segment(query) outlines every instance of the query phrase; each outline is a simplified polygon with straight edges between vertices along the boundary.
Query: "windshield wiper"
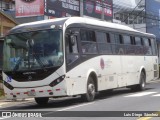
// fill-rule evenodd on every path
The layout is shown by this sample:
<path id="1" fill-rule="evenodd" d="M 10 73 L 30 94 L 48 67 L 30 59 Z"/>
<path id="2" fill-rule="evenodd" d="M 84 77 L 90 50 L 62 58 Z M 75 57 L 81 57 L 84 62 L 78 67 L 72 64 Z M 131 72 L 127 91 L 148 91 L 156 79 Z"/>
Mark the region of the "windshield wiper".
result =
<path id="1" fill-rule="evenodd" d="M 45 66 L 41 60 L 37 55 L 32 53 L 34 57 L 37 61 L 41 68 L 45 71 L 47 71 L 45 67 Z M 33 50 L 33 52 L 34 52 L 34 51 Z"/>
<path id="2" fill-rule="evenodd" d="M 13 71 L 14 73 L 17 69 L 18 70 L 20 63 L 21 65 L 22 57 L 20 57 L 18 61 L 17 61 L 15 66 L 14 66 Z"/>
<path id="3" fill-rule="evenodd" d="M 27 45 L 29 53 L 28 56 L 29 65 L 30 63 L 30 49 L 32 52 L 33 57 L 37 60 L 37 61 L 41 68 L 45 71 L 47 71 L 45 67 L 45 66 L 41 60 L 35 53 L 33 48 L 34 44 L 34 40 L 33 39 L 29 39 L 29 41 L 28 39 L 26 43 Z"/>

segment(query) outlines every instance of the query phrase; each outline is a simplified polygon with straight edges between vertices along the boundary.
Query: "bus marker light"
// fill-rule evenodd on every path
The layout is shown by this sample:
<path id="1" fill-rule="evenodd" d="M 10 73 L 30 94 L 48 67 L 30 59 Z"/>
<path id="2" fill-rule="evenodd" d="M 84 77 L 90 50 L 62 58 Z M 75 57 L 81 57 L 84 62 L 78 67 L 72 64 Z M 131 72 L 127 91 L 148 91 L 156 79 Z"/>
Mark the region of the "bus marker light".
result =
<path id="1" fill-rule="evenodd" d="M 48 92 L 52 92 L 52 90 L 47 90 Z"/>
<path id="2" fill-rule="evenodd" d="M 28 92 L 24 92 L 24 94 L 28 94 Z"/>
<path id="3" fill-rule="evenodd" d="M 20 93 L 17 93 L 17 95 L 20 95 Z"/>
<path id="4" fill-rule="evenodd" d="M 42 93 L 44 91 L 39 91 L 39 93 Z"/>
<path id="5" fill-rule="evenodd" d="M 60 91 L 60 89 L 56 89 L 56 91 Z"/>
<path id="6" fill-rule="evenodd" d="M 35 90 L 33 89 L 30 91 L 35 92 Z"/>

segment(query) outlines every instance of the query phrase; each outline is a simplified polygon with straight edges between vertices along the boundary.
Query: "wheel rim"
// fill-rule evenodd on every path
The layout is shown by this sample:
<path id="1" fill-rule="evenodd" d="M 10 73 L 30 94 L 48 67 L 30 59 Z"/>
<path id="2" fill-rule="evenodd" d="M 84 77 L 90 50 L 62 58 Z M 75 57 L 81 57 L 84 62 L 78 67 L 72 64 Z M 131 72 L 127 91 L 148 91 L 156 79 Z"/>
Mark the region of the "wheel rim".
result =
<path id="1" fill-rule="evenodd" d="M 90 83 L 88 86 L 88 94 L 90 99 L 94 99 L 95 93 L 95 88 L 94 84 Z"/>

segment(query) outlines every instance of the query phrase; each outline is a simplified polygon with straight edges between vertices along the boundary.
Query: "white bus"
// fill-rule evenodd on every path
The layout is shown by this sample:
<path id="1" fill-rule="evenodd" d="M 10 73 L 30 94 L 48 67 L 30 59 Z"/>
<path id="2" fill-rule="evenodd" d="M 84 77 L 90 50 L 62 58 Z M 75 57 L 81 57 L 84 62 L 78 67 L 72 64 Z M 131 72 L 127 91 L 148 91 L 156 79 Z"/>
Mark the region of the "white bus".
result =
<path id="1" fill-rule="evenodd" d="M 85 101 L 93 101 L 95 97 L 96 92 L 100 92 L 100 91 L 123 87 L 128 87 L 134 90 L 144 90 L 146 84 L 151 80 L 158 79 L 158 60 L 155 36 L 151 34 L 143 33 L 126 26 L 121 25 L 108 22 L 100 21 L 87 18 L 77 17 L 72 17 L 68 18 L 60 18 L 51 20 L 47 20 L 19 25 L 10 30 L 10 31 L 6 36 L 4 41 L 3 74 L 4 88 L 7 99 L 24 98 L 35 98 L 35 101 L 40 105 L 48 103 L 49 98 L 54 97 L 70 97 L 80 95 Z"/>

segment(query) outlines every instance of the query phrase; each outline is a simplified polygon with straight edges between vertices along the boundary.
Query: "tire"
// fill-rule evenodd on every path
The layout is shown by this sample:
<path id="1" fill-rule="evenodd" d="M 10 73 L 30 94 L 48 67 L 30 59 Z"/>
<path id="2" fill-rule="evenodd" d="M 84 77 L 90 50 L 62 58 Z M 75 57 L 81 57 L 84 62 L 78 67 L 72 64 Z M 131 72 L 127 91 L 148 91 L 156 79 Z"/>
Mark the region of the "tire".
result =
<path id="1" fill-rule="evenodd" d="M 140 81 L 138 85 L 132 87 L 131 89 L 134 91 L 141 91 L 145 90 L 146 86 L 146 76 L 144 72 L 142 71 L 140 75 Z"/>
<path id="2" fill-rule="evenodd" d="M 47 105 L 47 104 L 49 100 L 49 98 L 47 97 L 42 97 L 40 98 L 35 98 L 36 103 L 41 106 Z"/>
<path id="3" fill-rule="evenodd" d="M 92 77 L 89 77 L 88 80 L 87 85 L 87 89 L 86 94 L 82 95 L 81 97 L 83 101 L 89 102 L 94 101 L 96 92 L 96 89 L 95 84 Z"/>

